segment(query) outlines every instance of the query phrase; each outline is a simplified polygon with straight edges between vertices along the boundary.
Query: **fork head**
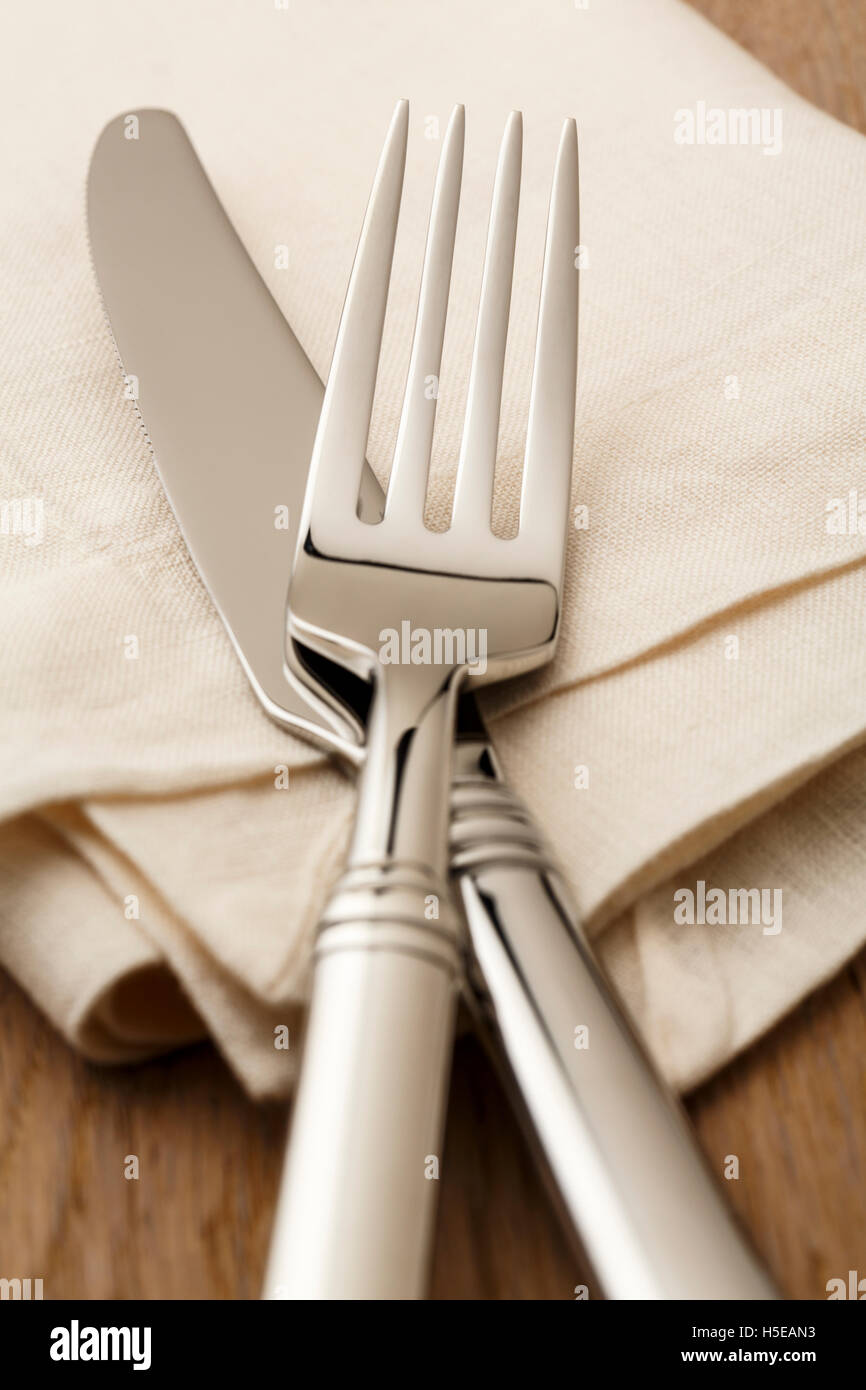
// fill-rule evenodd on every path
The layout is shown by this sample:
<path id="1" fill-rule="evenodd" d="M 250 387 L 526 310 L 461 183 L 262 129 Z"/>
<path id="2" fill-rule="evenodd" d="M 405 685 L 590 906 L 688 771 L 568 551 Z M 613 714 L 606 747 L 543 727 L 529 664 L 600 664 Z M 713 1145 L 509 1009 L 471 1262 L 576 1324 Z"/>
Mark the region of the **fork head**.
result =
<path id="1" fill-rule="evenodd" d="M 578 153 L 575 122 L 565 121 L 557 154 L 548 220 L 517 536 L 504 540 L 491 530 L 492 496 L 517 223 L 522 149 L 522 119 L 515 111 L 506 124 L 495 178 L 452 520 L 447 532 L 432 532 L 423 522 L 436 400 L 426 388 L 430 376 L 439 377 L 461 183 L 465 120 L 462 106 L 454 109 L 445 137 L 435 184 L 405 393 L 383 516 L 366 520 L 359 502 L 401 195 L 408 130 L 408 102 L 400 101 L 394 111 L 366 213 L 341 319 L 311 463 L 291 590 L 289 629 L 293 642 L 368 680 L 392 663 L 437 667 L 437 679 L 497 680 L 529 669 L 551 658 L 558 630 L 573 446 L 577 342 Z"/>

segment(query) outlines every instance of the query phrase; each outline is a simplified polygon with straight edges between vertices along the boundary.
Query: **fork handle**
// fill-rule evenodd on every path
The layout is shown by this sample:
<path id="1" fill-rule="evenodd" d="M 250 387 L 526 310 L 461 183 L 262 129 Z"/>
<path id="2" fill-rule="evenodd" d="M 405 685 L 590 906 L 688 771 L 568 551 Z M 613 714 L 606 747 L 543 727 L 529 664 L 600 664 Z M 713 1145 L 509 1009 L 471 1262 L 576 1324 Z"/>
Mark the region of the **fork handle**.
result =
<path id="1" fill-rule="evenodd" d="M 458 956 L 453 944 L 423 928 L 396 922 L 391 928 L 361 920 L 323 929 L 317 949 L 312 1004 L 282 1186 L 263 1297 L 274 1299 L 416 1299 L 424 1296 L 430 1258 L 458 984 Z"/>
<path id="2" fill-rule="evenodd" d="M 594 958 L 565 885 L 527 811 L 502 782 L 489 775 L 456 781 L 452 795 L 452 862 L 464 908 L 474 962 L 469 964 L 479 1006 L 505 1057 L 521 1104 L 604 1296 L 609 1299 L 771 1299 L 780 1297 L 742 1234 L 696 1144 L 684 1113 L 657 1073 Z"/>
<path id="3" fill-rule="evenodd" d="M 359 782 L 355 829 L 348 865 L 323 914 L 316 947 L 312 1002 L 264 1296 L 289 1299 L 416 1299 L 424 1295 L 429 1265 L 461 962 L 457 943 L 458 921 L 446 879 L 448 801 L 457 687 L 435 667 L 381 668 L 368 721 L 367 755 Z"/>

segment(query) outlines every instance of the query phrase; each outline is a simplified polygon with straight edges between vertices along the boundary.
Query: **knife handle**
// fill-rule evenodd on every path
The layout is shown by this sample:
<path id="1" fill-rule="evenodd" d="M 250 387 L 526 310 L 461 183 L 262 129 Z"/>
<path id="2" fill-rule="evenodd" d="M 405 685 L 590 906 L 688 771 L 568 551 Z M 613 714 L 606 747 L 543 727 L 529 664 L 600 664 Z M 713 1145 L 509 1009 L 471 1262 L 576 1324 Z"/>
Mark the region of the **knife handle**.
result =
<path id="1" fill-rule="evenodd" d="M 529 814 L 500 778 L 488 745 L 484 752 L 485 772 L 458 778 L 452 790 L 451 861 L 468 928 L 475 1002 L 500 1048 L 562 1201 L 606 1299 L 771 1299 L 779 1297 L 739 1228 L 701 1154 L 682 1109 L 655 1070 L 600 969 L 581 928 L 567 888 Z"/>

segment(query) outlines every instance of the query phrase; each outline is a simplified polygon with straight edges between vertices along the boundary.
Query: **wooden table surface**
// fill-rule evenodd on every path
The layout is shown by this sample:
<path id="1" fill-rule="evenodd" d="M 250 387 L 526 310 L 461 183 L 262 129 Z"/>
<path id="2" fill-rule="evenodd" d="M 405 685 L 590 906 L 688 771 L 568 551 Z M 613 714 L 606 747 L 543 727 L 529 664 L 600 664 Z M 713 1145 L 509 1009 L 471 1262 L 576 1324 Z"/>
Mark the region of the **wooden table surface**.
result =
<path id="1" fill-rule="evenodd" d="M 284 1109 L 254 1106 L 243 1096 L 212 1049 L 205 1045 L 139 1068 L 104 1070 L 90 1066 L 71 1053 L 12 982 L 0 974 L 0 1275 L 43 1277 L 46 1298 L 256 1298 L 259 1292 L 287 1122 Z M 726 1190 L 785 1294 L 796 1299 L 824 1298 L 827 1279 L 866 1271 L 866 954 L 688 1101 L 700 1140 L 717 1172 L 728 1153 L 740 1156 L 740 1175 Z M 468 1299 L 572 1299 L 575 1286 L 592 1280 L 567 1246 L 506 1102 L 478 1044 L 468 1036 L 458 1044 L 443 1165 L 433 1287 L 434 1297 Z M 866 133 L 866 3 L 854 0 L 691 0 L 698 9 L 813 102 Z M 140 1156 L 141 1180 L 123 1180 L 121 1158 L 131 1152 Z"/>

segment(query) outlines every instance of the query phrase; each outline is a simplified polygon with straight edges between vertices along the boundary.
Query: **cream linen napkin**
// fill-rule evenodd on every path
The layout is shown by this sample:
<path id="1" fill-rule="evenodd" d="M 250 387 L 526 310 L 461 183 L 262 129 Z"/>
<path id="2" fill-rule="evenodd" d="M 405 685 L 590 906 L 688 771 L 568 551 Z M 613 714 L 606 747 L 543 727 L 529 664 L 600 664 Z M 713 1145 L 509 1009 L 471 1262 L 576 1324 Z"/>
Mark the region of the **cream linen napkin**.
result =
<path id="1" fill-rule="evenodd" d="M 495 149 L 508 109 L 526 111 L 524 186 L 501 436 L 502 527 L 512 526 L 530 376 L 538 271 L 556 135 L 565 114 L 578 117 L 582 164 L 582 352 L 565 634 L 556 664 L 537 678 L 489 695 L 486 708 L 510 778 L 548 827 L 599 948 L 672 1083 L 689 1087 L 741 1049 L 856 951 L 866 935 L 865 647 L 866 540 L 855 519 L 864 453 L 866 143 L 809 106 L 675 0 L 540 0 L 308 6 L 160 0 L 133 9 L 87 0 L 71 9 L 52 2 L 7 16 L 2 54 L 2 422 L 2 775 L 0 785 L 0 959 L 83 1053 L 102 1061 L 134 1060 L 209 1031 L 253 1095 L 285 1094 L 294 1076 L 294 1041 L 316 916 L 347 835 L 353 797 L 347 779 L 261 715 L 181 541 L 120 379 L 87 254 L 82 195 L 89 153 L 104 122 L 118 113 L 163 104 L 181 115 L 232 218 L 321 375 L 325 375 L 365 199 L 394 98 L 408 94 L 413 109 L 406 191 L 369 457 L 384 478 L 396 429 L 433 171 L 451 103 L 468 104 L 468 151 L 433 471 L 431 524 L 443 525 L 461 422 Z M 740 925 L 677 922 L 675 894 L 700 885 L 781 894 L 782 918 Z M 707 111 L 765 111 L 759 143 L 680 143 L 676 132 L 705 131 Z M 841 534 L 826 525 L 837 499 L 847 518 Z"/>

